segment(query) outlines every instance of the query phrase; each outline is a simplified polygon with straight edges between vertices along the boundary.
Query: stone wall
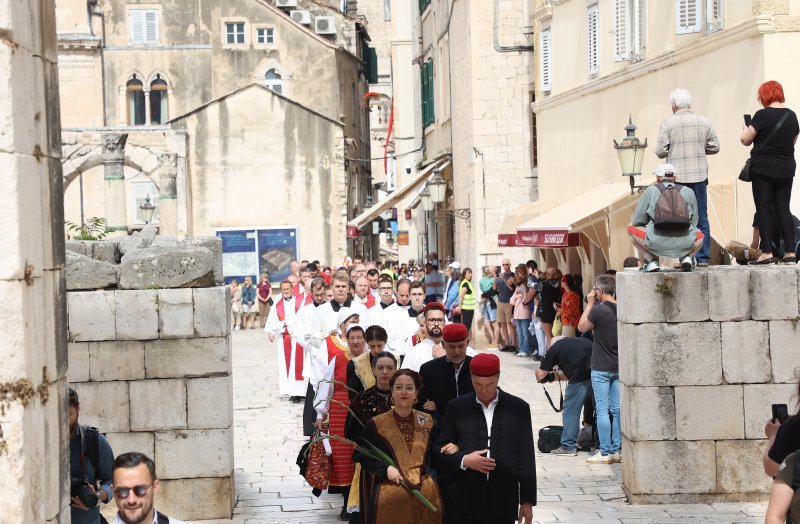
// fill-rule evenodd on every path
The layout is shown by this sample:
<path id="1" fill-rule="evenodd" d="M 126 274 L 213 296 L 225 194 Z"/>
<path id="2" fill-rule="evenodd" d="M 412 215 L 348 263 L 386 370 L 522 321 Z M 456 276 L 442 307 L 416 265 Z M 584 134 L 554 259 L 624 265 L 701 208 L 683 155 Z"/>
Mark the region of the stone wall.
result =
<path id="1" fill-rule="evenodd" d="M 235 498 L 233 482 L 233 448 L 229 293 L 226 287 L 159 288 L 158 279 L 151 289 L 110 289 L 72 292 L 67 293 L 69 380 L 81 398 L 81 423 L 95 426 L 106 433 L 115 455 L 131 451 L 141 451 L 154 459 L 161 484 L 156 503 L 159 509 L 172 517 L 187 520 L 230 518 Z M 191 242 L 160 246 L 158 237 L 154 246 L 131 250 L 122 257 L 120 285 L 126 281 L 125 273 L 135 273 L 125 265 L 155 250 L 163 253 L 154 259 L 174 266 L 170 251 L 183 253 Z M 114 250 L 101 248 L 110 242 L 91 243 L 90 253 L 101 257 Z M 74 280 L 75 271 L 67 269 L 68 284 Z M 113 504 L 105 508 L 104 513 L 114 513 Z M 196 280 L 188 280 L 183 285 L 198 285 Z"/>
<path id="2" fill-rule="evenodd" d="M 800 363 L 796 345 L 800 334 L 798 296 L 798 268 L 792 267 L 743 268 L 722 266 L 690 273 L 669 272 L 653 274 L 623 272 L 617 273 L 620 373 L 622 386 L 623 485 L 631 502 L 642 503 L 765 500 L 771 481 L 763 472 L 762 457 L 766 444 L 763 426 L 771 414 L 771 403 L 787 403 L 791 414 L 796 411 L 796 368 Z"/>

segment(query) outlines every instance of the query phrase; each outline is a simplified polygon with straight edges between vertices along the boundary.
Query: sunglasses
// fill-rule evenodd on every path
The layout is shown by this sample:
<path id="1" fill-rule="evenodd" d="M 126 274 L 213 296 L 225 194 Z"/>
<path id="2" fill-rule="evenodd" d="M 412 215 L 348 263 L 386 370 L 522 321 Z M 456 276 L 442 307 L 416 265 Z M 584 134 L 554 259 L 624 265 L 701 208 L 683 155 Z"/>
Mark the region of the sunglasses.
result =
<path id="1" fill-rule="evenodd" d="M 148 492 L 149 488 L 152 484 L 147 484 L 145 485 L 137 485 L 132 488 L 126 487 L 122 487 L 116 488 L 112 491 L 116 497 L 120 499 L 127 499 L 129 496 L 131 491 L 135 492 L 136 497 L 140 498 L 145 496 Z"/>

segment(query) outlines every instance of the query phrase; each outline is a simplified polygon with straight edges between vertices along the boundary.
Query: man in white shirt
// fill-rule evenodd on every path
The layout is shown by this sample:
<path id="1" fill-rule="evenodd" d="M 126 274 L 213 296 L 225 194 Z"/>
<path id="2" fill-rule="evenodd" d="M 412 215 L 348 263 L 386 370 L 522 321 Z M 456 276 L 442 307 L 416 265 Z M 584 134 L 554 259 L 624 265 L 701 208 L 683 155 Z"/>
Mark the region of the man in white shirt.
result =
<path id="1" fill-rule="evenodd" d="M 358 277 L 355 283 L 355 295 L 353 298 L 356 303 L 363 305 L 369 310 L 377 305 L 377 301 L 371 293 L 369 285 L 369 281 L 367 277 Z"/>
<path id="2" fill-rule="evenodd" d="M 377 301 L 379 297 L 379 280 L 380 274 L 377 268 L 372 268 L 368 269 L 367 277 L 369 284 L 370 291 Z"/>
<path id="3" fill-rule="evenodd" d="M 433 302 L 425 306 L 423 312 L 425 320 L 426 338 L 412 347 L 406 349 L 404 359 L 400 368 L 410 369 L 419 372 L 422 365 L 436 358 L 444 356 L 446 352 L 444 348 L 442 339 L 444 327 L 446 323 L 445 308 L 443 304 L 438 302 Z M 476 354 L 475 350 L 467 345 L 466 350 L 466 355 L 472 357 Z"/>
<path id="4" fill-rule="evenodd" d="M 312 345 L 318 346 L 329 335 L 338 328 L 337 320 L 339 310 L 344 307 L 350 308 L 358 315 L 367 318 L 367 311 L 364 306 L 353 301 L 349 296 L 349 280 L 348 275 L 344 272 L 338 272 L 332 276 L 331 286 L 333 294 L 332 300 L 316 308 L 317 318 L 310 330 L 303 335 L 309 340 L 313 339 L 316 343 Z"/>
<path id="5" fill-rule="evenodd" d="M 156 475 L 156 468 L 154 462 L 144 454 L 136 452 L 131 452 L 117 456 L 112 468 L 113 492 L 118 511 L 112 524 L 184 524 L 183 522 L 157 512 L 154 507 L 154 498 L 158 491 L 160 483 Z"/>
<path id="6" fill-rule="evenodd" d="M 293 341 L 290 332 L 290 326 L 303 306 L 299 299 L 293 296 L 291 283 L 287 281 L 282 281 L 280 287 L 282 297 L 270 310 L 264 330 L 268 334 L 269 342 L 274 345 L 278 355 L 279 386 L 281 395 L 289 395 L 292 402 L 300 402 L 307 392 L 307 380 L 304 376 L 304 349 Z"/>
<path id="7" fill-rule="evenodd" d="M 444 293 L 444 275 L 439 271 L 429 262 L 425 266 L 426 273 L 424 278 L 425 290 L 425 303 L 437 302 L 442 300 Z"/>

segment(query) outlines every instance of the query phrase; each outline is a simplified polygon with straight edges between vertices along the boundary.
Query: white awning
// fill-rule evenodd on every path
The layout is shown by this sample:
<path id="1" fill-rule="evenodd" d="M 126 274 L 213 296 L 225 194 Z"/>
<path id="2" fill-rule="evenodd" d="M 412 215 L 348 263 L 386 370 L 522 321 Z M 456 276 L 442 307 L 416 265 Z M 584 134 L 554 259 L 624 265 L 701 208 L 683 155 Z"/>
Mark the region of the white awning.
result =
<path id="1" fill-rule="evenodd" d="M 416 177 L 387 196 L 385 200 L 377 203 L 348 222 L 348 226 L 353 226 L 360 228 L 372 221 L 382 213 L 387 210 L 395 206 L 408 196 L 432 175 L 432 171 L 438 167 L 446 165 L 450 160 L 450 156 L 446 156 L 432 162 L 416 175 Z"/>

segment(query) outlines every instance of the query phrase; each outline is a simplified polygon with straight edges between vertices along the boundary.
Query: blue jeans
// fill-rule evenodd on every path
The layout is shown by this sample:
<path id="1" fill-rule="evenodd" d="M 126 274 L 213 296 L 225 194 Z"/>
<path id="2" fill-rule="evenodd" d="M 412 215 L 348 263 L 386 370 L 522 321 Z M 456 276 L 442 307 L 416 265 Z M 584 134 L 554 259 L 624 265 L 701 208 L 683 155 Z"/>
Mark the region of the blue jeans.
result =
<path id="1" fill-rule="evenodd" d="M 621 446 L 620 415 L 620 403 L 619 372 L 591 370 L 591 381 L 594 394 L 598 434 L 601 456 L 620 452 Z M 609 415 L 614 418 L 612 422 Z"/>
<path id="2" fill-rule="evenodd" d="M 530 334 L 528 329 L 531 322 L 531 319 L 515 319 L 514 321 L 516 328 L 518 348 L 521 353 L 528 354 L 530 353 Z"/>
<path id="3" fill-rule="evenodd" d="M 567 450 L 576 450 L 581 418 L 581 410 L 588 392 L 590 380 L 589 379 L 575 383 L 571 382 L 566 386 L 562 418 L 563 430 L 560 442 L 561 447 Z"/>
<path id="4" fill-rule="evenodd" d="M 696 253 L 695 257 L 698 262 L 708 263 L 710 259 L 710 241 L 711 243 L 710 228 L 707 213 L 707 190 L 708 180 L 695 183 L 689 183 L 681 184 L 691 188 L 696 197 L 698 208 L 698 227 L 704 235 L 703 245 L 700 251 Z"/>

